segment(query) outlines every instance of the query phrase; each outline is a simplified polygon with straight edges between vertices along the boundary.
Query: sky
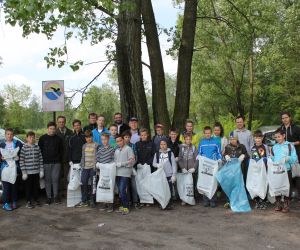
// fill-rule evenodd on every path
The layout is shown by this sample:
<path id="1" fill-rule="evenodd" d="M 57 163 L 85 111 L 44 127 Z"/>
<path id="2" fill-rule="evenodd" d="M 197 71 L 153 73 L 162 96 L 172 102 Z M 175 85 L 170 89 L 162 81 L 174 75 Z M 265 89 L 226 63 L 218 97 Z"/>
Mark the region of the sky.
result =
<path id="1" fill-rule="evenodd" d="M 42 92 L 42 81 L 47 80 L 64 80 L 65 84 L 65 90 L 68 91 L 79 88 L 84 86 L 97 75 L 105 63 L 101 63 L 86 65 L 74 73 L 68 65 L 62 68 L 54 67 L 47 69 L 47 65 L 44 59 L 48 52 L 50 47 L 60 46 L 64 44 L 63 29 L 59 29 L 50 42 L 43 34 L 33 34 L 26 38 L 22 37 L 22 29 L 17 26 L 13 27 L 5 23 L 3 10 L 1 10 L 0 21 L 0 54 L 3 64 L 0 68 L 0 92 L 6 84 L 14 84 L 19 85 L 23 84 L 30 85 L 33 94 L 41 98 Z M 105 60 L 105 47 L 110 41 L 106 40 L 97 45 L 91 46 L 88 42 L 80 43 L 77 39 L 72 39 L 67 41 L 68 53 L 68 61 L 73 62 L 78 60 L 82 60 L 86 63 L 103 60 Z M 152 0 L 154 10 L 157 23 L 164 28 L 170 28 L 176 24 L 177 16 L 181 10 L 177 7 L 173 7 L 172 0 Z M 167 42 L 167 35 L 161 35 L 160 40 L 163 58 L 165 72 L 172 74 L 176 74 L 177 62 L 165 54 L 165 50 L 167 50 L 171 44 Z M 107 73 L 103 73 L 94 83 L 94 85 L 100 85 L 108 82 Z M 146 45 L 142 44 L 143 61 L 149 63 Z M 150 83 L 150 71 L 144 66 L 144 78 Z M 73 102 L 74 106 L 78 105 L 80 98 L 79 95 Z"/>

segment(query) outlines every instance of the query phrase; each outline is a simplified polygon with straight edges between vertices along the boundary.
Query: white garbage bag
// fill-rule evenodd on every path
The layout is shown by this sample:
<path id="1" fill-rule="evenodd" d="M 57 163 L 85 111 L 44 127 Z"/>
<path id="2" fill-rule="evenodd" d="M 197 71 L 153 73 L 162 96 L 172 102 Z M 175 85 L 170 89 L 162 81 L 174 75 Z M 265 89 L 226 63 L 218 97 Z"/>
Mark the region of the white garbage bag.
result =
<path id="1" fill-rule="evenodd" d="M 183 174 L 185 173 L 177 173 L 177 188 L 180 199 L 184 202 L 190 205 L 195 205 L 194 190 L 193 177 L 191 173 Z"/>
<path id="2" fill-rule="evenodd" d="M 150 165 L 144 164 L 145 165 L 138 164 L 137 173 L 135 177 L 137 192 L 140 199 L 140 203 L 149 204 L 153 204 L 154 202 L 152 195 L 145 189 L 143 185 L 142 185 L 146 176 L 151 175 L 151 169 Z"/>
<path id="3" fill-rule="evenodd" d="M 73 207 L 79 203 L 80 203 L 82 199 L 81 189 L 80 185 L 79 188 L 75 190 L 69 190 L 68 188 L 67 193 L 67 207 Z"/>
<path id="4" fill-rule="evenodd" d="M 204 195 L 210 199 L 213 197 L 217 189 L 218 183 L 216 177 L 215 179 L 215 175 L 218 171 L 219 167 L 218 161 L 212 160 L 206 157 L 200 156 L 199 157 L 199 163 L 198 174 L 197 189 L 199 193 Z"/>
<path id="5" fill-rule="evenodd" d="M 254 159 L 250 159 L 248 171 L 247 176 L 246 186 L 249 193 L 252 199 L 256 197 L 260 197 L 261 199 L 265 199 L 267 192 L 268 183 L 267 178 L 267 174 L 264 160 L 262 159 L 256 162 Z"/>
<path id="6" fill-rule="evenodd" d="M 293 178 L 298 177 L 300 177 L 300 163 L 298 162 L 296 162 L 292 167 L 292 176 Z"/>
<path id="7" fill-rule="evenodd" d="M 282 196 L 289 196 L 289 190 L 290 188 L 288 176 L 286 166 L 285 168 L 284 164 L 279 163 L 275 163 L 270 159 L 268 159 L 268 171 L 267 175 L 269 187 L 269 192 L 272 197 L 284 195 Z"/>
<path id="8" fill-rule="evenodd" d="M 7 164 L 2 170 L 1 175 L 1 180 L 13 184 L 16 182 L 17 176 L 17 168 L 15 160 L 13 158 L 18 157 L 19 147 L 18 147 L 14 149 L 1 149 L 0 148 L 2 157 L 6 160 Z"/>
<path id="9" fill-rule="evenodd" d="M 97 185 L 96 198 L 96 202 L 113 203 L 114 201 L 114 190 L 115 186 L 116 170 L 116 164 L 114 163 L 102 164 L 101 162 L 100 167 L 100 173 L 99 180 Z"/>
<path id="10" fill-rule="evenodd" d="M 171 197 L 171 194 L 168 182 L 163 168 L 159 168 L 159 169 L 150 175 L 149 175 L 145 177 L 142 185 L 143 185 L 147 192 L 149 192 L 159 203 L 163 209 L 165 209 L 169 202 Z"/>
<path id="11" fill-rule="evenodd" d="M 78 189 L 80 187 L 81 183 L 81 168 L 79 164 L 75 164 L 70 167 L 70 180 L 68 186 L 68 190 L 69 190 L 73 191 Z"/>

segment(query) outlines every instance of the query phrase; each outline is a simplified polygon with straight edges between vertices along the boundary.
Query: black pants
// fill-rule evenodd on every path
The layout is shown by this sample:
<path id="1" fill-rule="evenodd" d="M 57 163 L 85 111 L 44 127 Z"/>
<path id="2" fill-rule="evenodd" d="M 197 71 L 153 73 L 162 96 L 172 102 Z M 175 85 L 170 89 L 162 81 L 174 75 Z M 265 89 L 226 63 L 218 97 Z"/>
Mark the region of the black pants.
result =
<path id="1" fill-rule="evenodd" d="M 25 181 L 26 195 L 27 202 L 37 201 L 38 199 L 39 183 L 39 178 L 40 180 L 39 174 L 29 174 L 27 180 Z"/>

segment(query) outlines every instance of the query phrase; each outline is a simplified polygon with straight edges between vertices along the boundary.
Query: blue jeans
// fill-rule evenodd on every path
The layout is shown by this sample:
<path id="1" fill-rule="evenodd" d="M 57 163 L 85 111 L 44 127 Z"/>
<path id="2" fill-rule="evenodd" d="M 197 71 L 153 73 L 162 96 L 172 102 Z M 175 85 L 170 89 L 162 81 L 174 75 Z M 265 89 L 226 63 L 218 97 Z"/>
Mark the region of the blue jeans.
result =
<path id="1" fill-rule="evenodd" d="M 93 177 L 95 176 L 95 171 L 92 167 L 91 169 L 84 169 L 82 170 L 81 179 L 82 184 L 81 186 L 82 198 L 82 202 L 87 202 L 89 199 L 88 200 L 89 196 L 92 201 L 93 199 L 93 195 L 92 190 L 93 189 L 89 188 L 89 180 L 92 185 L 93 181 Z"/>
<path id="2" fill-rule="evenodd" d="M 128 208 L 129 207 L 127 193 L 128 185 L 130 177 L 125 177 L 119 176 L 117 182 L 118 189 L 120 198 L 121 198 L 121 203 L 124 208 Z"/>
<path id="3" fill-rule="evenodd" d="M 3 189 L 3 204 L 5 203 L 16 202 L 17 200 L 17 179 L 16 182 L 13 184 L 10 183 L 5 181 L 2 181 Z"/>

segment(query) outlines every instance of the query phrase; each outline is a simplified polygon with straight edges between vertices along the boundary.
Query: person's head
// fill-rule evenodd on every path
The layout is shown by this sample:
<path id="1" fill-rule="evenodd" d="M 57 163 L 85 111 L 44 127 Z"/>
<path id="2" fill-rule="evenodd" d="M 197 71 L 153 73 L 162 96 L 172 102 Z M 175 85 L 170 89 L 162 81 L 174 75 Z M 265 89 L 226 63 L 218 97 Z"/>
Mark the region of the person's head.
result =
<path id="1" fill-rule="evenodd" d="M 122 114 L 119 112 L 118 112 L 114 114 L 114 122 L 117 124 L 122 124 Z"/>
<path id="2" fill-rule="evenodd" d="M 290 125 L 292 121 L 291 117 L 291 113 L 287 111 L 283 111 L 282 113 L 281 111 L 281 115 L 280 113 L 282 123 L 286 126 L 289 126 Z"/>
<path id="3" fill-rule="evenodd" d="M 193 133 L 193 121 L 189 119 L 187 119 L 185 123 L 185 129 L 187 133 Z"/>
<path id="4" fill-rule="evenodd" d="M 158 124 L 155 125 L 155 131 L 157 135 L 162 136 L 164 132 L 163 127 L 163 125 L 158 123 Z"/>
<path id="5" fill-rule="evenodd" d="M 50 121 L 49 123 L 48 121 L 47 128 L 47 134 L 51 136 L 55 135 L 56 129 L 56 123 L 52 121 Z"/>
<path id="6" fill-rule="evenodd" d="M 103 115 L 99 115 L 97 118 L 97 127 L 102 129 L 104 127 L 105 123 L 105 119 Z"/>
<path id="7" fill-rule="evenodd" d="M 148 141 L 149 139 L 149 133 L 148 129 L 144 128 L 143 127 L 140 131 L 140 140 L 143 141 Z"/>
<path id="8" fill-rule="evenodd" d="M 104 147 L 108 146 L 110 137 L 110 135 L 106 133 L 102 133 L 101 137 L 101 141 Z"/>
<path id="9" fill-rule="evenodd" d="M 238 138 L 236 134 L 232 131 L 230 134 L 229 138 L 230 142 L 231 145 L 236 146 L 237 146 L 238 142 Z"/>
<path id="10" fill-rule="evenodd" d="M 124 139 L 122 135 L 117 135 L 116 138 L 116 142 L 119 147 L 122 148 L 124 147 L 125 143 Z"/>
<path id="11" fill-rule="evenodd" d="M 129 126 L 132 131 L 136 131 L 138 128 L 138 119 L 135 117 L 131 117 L 129 122 Z"/>
<path id="12" fill-rule="evenodd" d="M 57 124 L 58 128 L 65 128 L 66 122 L 66 117 L 64 116 L 58 116 L 57 119 Z"/>
<path id="13" fill-rule="evenodd" d="M 75 121 L 74 119 L 72 123 L 74 131 L 77 133 L 79 133 L 80 132 L 82 128 L 81 127 L 81 121 L 77 119 L 75 119 Z"/>
<path id="14" fill-rule="evenodd" d="M 26 136 L 26 140 L 28 144 L 34 144 L 35 142 L 35 133 L 32 131 L 28 131 L 30 132 L 27 132 Z"/>
<path id="15" fill-rule="evenodd" d="M 168 144 L 166 139 L 162 139 L 160 142 L 160 150 L 165 151 L 167 151 L 168 147 Z"/>
<path id="16" fill-rule="evenodd" d="M 236 128 L 238 129 L 242 129 L 246 126 L 245 125 L 244 117 L 240 115 L 238 116 L 237 116 L 235 120 L 236 122 Z"/>
<path id="17" fill-rule="evenodd" d="M 169 136 L 170 138 L 173 142 L 176 141 L 177 137 L 178 137 L 178 133 L 177 129 L 171 128 L 169 131 Z"/>
<path id="18" fill-rule="evenodd" d="M 280 144 L 284 143 L 285 141 L 285 135 L 284 131 L 280 130 L 282 129 L 277 129 L 274 134 L 275 136 L 276 142 Z"/>
<path id="19" fill-rule="evenodd" d="M 5 138 L 7 142 L 12 142 L 13 141 L 14 133 L 13 129 L 11 128 L 6 128 L 5 131 Z"/>
<path id="20" fill-rule="evenodd" d="M 97 114 L 95 113 L 89 113 L 88 118 L 90 124 L 96 124 L 97 120 Z"/>
<path id="21" fill-rule="evenodd" d="M 204 136 L 206 139 L 210 139 L 212 134 L 212 130 L 210 126 L 205 126 L 203 130 Z"/>
<path id="22" fill-rule="evenodd" d="M 123 136 L 124 142 L 125 144 L 129 144 L 131 139 L 131 135 L 132 135 L 130 131 L 128 130 L 124 131 L 122 134 L 122 138 Z"/>
<path id="23" fill-rule="evenodd" d="M 112 124 L 111 126 L 110 124 L 109 130 L 111 135 L 114 137 L 116 136 L 118 131 L 117 132 L 118 129 L 116 124 Z"/>
<path id="24" fill-rule="evenodd" d="M 88 129 L 88 131 L 87 129 L 84 133 L 86 142 L 88 143 L 92 143 L 93 141 L 93 136 L 92 131 Z"/>
<path id="25" fill-rule="evenodd" d="M 253 134 L 254 139 L 255 143 L 255 145 L 259 146 L 263 144 L 263 140 L 264 136 L 261 130 L 256 130 Z"/>
<path id="26" fill-rule="evenodd" d="M 224 129 L 221 123 L 219 122 L 215 122 L 214 126 L 214 130 L 213 132 L 215 136 L 223 137 L 224 135 Z"/>
<path id="27" fill-rule="evenodd" d="M 186 145 L 191 145 L 192 141 L 192 134 L 188 133 L 187 132 L 184 136 L 184 140 Z"/>

